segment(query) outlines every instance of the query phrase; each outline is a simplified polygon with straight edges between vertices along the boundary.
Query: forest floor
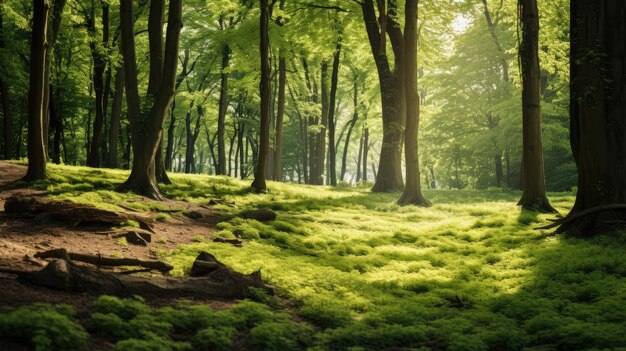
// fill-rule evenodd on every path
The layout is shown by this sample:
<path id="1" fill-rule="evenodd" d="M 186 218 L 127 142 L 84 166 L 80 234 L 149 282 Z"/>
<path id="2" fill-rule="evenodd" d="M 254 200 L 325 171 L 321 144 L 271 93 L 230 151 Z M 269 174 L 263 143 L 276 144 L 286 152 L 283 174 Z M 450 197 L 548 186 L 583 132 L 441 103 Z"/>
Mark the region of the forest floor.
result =
<path id="1" fill-rule="evenodd" d="M 104 345 L 100 349 L 133 350 L 302 350 L 379 350 L 383 349 L 454 350 L 562 350 L 626 348 L 626 233 L 615 233 L 589 238 L 561 237 L 548 230 L 534 229 L 555 216 L 522 211 L 515 205 L 520 193 L 500 190 L 427 190 L 426 195 L 434 204 L 431 208 L 400 207 L 393 202 L 399 194 L 373 194 L 364 188 L 342 187 L 334 188 L 272 183 L 266 195 L 249 192 L 249 182 L 223 177 L 172 174 L 173 184 L 162 186 L 168 201 L 156 202 L 113 190 L 128 175 L 124 171 L 50 165 L 50 180 L 29 185 L 14 181 L 26 170 L 19 164 L 0 162 L 0 203 L 17 191 L 112 209 L 131 208 L 157 218 L 155 240 L 146 247 L 137 247 L 102 236 L 82 227 L 72 228 L 0 216 L 0 267 L 38 268 L 33 252 L 60 247 L 76 252 L 99 253 L 120 257 L 159 258 L 175 266 L 171 274 L 180 276 L 189 270 L 198 253 L 205 250 L 243 274 L 260 270 L 263 279 L 274 286 L 277 297 L 258 294 L 256 302 L 206 301 L 147 301 L 69 294 L 24 285 L 0 275 L 0 302 L 8 314 L 0 315 L 0 345 L 13 325 L 33 311 L 63 320 L 63 328 L 51 331 L 40 325 L 24 326 L 23 338 L 53 345 L 50 349 Z M 240 217 L 241 210 L 270 209 L 277 213 L 277 220 L 266 223 Z M 549 194 L 553 205 L 565 215 L 575 197 L 570 193 Z M 242 240 L 243 247 L 212 241 L 216 238 Z M 77 317 L 57 306 L 61 303 L 71 304 L 78 313 Z M 202 216 L 193 220 L 183 214 L 196 211 Z M 37 301 L 53 305 L 30 306 Z M 57 334 L 73 336 L 62 339 Z"/>

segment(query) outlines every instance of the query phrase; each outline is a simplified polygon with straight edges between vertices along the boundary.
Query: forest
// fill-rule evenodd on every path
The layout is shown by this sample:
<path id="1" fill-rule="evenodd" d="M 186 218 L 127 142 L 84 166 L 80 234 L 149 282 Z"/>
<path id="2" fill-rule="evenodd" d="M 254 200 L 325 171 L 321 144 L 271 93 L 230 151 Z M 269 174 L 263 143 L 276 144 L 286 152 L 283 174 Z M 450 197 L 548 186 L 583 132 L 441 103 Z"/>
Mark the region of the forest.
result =
<path id="1" fill-rule="evenodd" d="M 133 0 L 0 0 L 0 350 L 277 350 L 626 350 L 626 51 L 626 0 Z"/>

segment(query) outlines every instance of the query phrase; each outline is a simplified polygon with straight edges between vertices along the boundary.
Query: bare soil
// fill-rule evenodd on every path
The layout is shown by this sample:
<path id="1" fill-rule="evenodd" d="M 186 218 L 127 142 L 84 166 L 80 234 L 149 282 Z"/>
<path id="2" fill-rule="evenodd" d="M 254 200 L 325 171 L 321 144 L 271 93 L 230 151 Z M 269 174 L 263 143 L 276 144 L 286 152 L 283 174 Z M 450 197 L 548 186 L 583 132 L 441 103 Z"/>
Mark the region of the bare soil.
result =
<path id="1" fill-rule="evenodd" d="M 92 226 L 84 226 L 72 227 L 65 224 L 44 219 L 10 216 L 4 212 L 4 202 L 15 193 L 37 196 L 45 196 L 45 192 L 31 188 L 17 187 L 13 184 L 26 174 L 26 166 L 0 161 L 0 268 L 18 270 L 39 270 L 48 262 L 34 258 L 35 253 L 57 248 L 64 248 L 71 252 L 117 257 L 129 257 L 141 259 L 157 259 L 154 250 L 170 250 L 181 244 L 190 243 L 199 235 L 210 238 L 221 218 L 213 213 L 211 209 L 186 202 L 167 200 L 169 206 L 199 213 L 202 217 L 193 219 L 180 214 L 169 214 L 173 217 L 165 221 L 156 221 L 153 226 L 155 233 L 147 247 L 120 243 L 119 240 L 103 233 L 107 228 Z M 95 300 L 96 296 L 63 292 L 21 283 L 16 280 L 14 275 L 0 273 L 0 306 L 17 306 L 36 302 L 63 303 L 72 305 L 80 315 L 88 313 L 91 303 Z M 219 308 L 231 305 L 229 301 L 211 300 L 213 301 L 199 301 Z M 167 305 L 175 303 L 175 299 L 164 298 L 148 301 L 154 305 Z"/>

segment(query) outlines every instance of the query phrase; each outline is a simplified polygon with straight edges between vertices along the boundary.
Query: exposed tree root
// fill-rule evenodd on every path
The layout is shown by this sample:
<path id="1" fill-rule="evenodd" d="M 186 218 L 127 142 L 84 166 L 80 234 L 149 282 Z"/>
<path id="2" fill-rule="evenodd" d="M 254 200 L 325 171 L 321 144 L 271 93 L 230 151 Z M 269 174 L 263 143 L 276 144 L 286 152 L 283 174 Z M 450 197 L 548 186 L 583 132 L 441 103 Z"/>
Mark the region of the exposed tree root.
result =
<path id="1" fill-rule="evenodd" d="M 81 224 L 104 224 L 114 226 L 119 226 L 130 220 L 138 222 L 141 228 L 154 233 L 154 231 L 151 226 L 153 219 L 139 213 L 119 212 L 115 212 L 98 208 L 88 205 L 80 204 L 67 201 L 53 201 L 42 198 L 30 196 L 26 196 L 16 193 L 6 200 L 5 207 L 5 212 L 11 214 L 36 216 L 45 213 L 49 213 L 52 218 L 64 222 L 69 223 L 73 226 L 77 226 Z"/>
<path id="2" fill-rule="evenodd" d="M 569 231 L 572 223 L 583 219 L 588 216 L 596 214 L 603 211 L 620 210 L 626 210 L 626 204 L 611 204 L 609 205 L 602 205 L 591 208 L 584 210 L 572 213 L 566 217 L 555 220 L 550 224 L 545 226 L 534 228 L 537 229 L 550 229 L 558 227 L 560 228 L 556 231 L 559 233 Z M 606 220 L 602 221 L 607 225 L 616 224 L 622 224 L 626 223 L 625 221 L 617 220 L 617 222 L 614 217 L 614 220 Z"/>
<path id="3" fill-rule="evenodd" d="M 116 266 L 136 266 L 167 272 L 173 269 L 171 265 L 159 260 L 155 260 L 149 261 L 130 258 L 114 258 L 97 255 L 93 255 L 76 253 L 70 253 L 63 249 L 55 249 L 37 253 L 33 257 L 42 259 L 51 258 L 68 259 L 91 264 L 98 266 L 107 266 L 111 267 Z"/>
<path id="4" fill-rule="evenodd" d="M 202 252 L 196 261 L 192 270 L 195 276 L 178 278 L 170 277 L 140 277 L 117 273 L 111 273 L 87 266 L 80 266 L 73 263 L 71 254 L 65 253 L 65 257 L 53 261 L 40 271 L 31 272 L 8 270 L 7 273 L 18 275 L 20 280 L 35 285 L 72 292 L 87 292 L 99 295 L 106 294 L 121 296 L 135 295 L 152 296 L 169 296 L 185 298 L 218 298 L 241 299 L 252 296 L 250 288 L 260 289 L 272 294 L 273 290 L 262 282 L 259 272 L 248 275 L 241 274 L 220 263 L 212 255 Z M 64 250 L 60 250 L 60 256 L 64 254 Z"/>
<path id="5" fill-rule="evenodd" d="M 397 201 L 398 205 L 403 206 L 409 205 L 413 205 L 423 207 L 430 207 L 432 204 L 425 198 L 424 198 L 422 194 L 407 194 L 403 193 L 399 199 Z"/>

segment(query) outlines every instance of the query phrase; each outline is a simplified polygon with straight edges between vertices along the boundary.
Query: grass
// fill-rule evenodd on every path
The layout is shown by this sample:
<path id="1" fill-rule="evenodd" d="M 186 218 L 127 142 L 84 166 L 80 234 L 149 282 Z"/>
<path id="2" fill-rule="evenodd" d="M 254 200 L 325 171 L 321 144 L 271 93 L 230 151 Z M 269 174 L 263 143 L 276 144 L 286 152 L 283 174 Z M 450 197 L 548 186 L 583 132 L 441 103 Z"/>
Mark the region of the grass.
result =
<path id="1" fill-rule="evenodd" d="M 274 321 L 247 333 L 249 347 L 260 349 L 309 348 L 313 350 L 373 350 L 397 347 L 446 350 L 555 350 L 626 348 L 626 234 L 601 235 L 590 239 L 565 238 L 534 228 L 551 216 L 521 210 L 515 205 L 520 193 L 494 190 L 482 191 L 427 191 L 426 195 L 435 205 L 430 208 L 400 207 L 393 202 L 399 194 L 372 194 L 362 188 L 332 188 L 269 183 L 270 193 L 255 194 L 248 191 L 249 182 L 223 177 L 172 174 L 174 184 L 162 187 L 167 197 L 202 204 L 217 198 L 237 206 L 215 205 L 217 212 L 233 215 L 244 209 L 271 208 L 278 213 L 277 221 L 265 223 L 235 217 L 218 225 L 216 236 L 242 238 L 247 243 L 241 248 L 208 241 L 196 242 L 162 253 L 163 259 L 174 265 L 174 274 L 184 274 L 200 251 L 208 251 L 238 271 L 248 273 L 261 269 L 263 278 L 275 286 L 279 295 L 290 300 L 297 315 L 315 325 L 315 335 L 311 337 L 309 328 L 301 325 L 289 326 Z M 114 193 L 114 183 L 124 181 L 125 172 L 60 166 L 52 166 L 50 181 L 36 185 L 47 189 L 54 197 L 109 207 L 121 203 L 127 206 L 137 203 L 149 210 L 159 207 L 134 195 Z M 549 194 L 553 205 L 564 215 L 573 203 L 573 193 Z M 216 335 L 233 335 L 234 331 L 211 329 L 195 340 L 214 339 Z M 303 338 L 298 340 L 268 341 L 269 335 L 280 340 L 303 332 Z"/>

